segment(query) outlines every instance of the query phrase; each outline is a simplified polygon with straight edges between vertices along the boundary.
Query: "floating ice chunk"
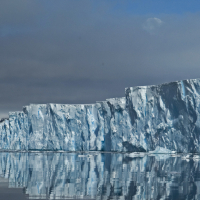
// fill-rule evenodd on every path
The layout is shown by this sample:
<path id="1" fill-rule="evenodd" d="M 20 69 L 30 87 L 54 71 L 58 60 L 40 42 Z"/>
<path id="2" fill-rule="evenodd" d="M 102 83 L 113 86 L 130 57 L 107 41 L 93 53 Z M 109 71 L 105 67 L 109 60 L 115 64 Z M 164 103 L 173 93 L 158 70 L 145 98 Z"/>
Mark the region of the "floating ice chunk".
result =
<path id="1" fill-rule="evenodd" d="M 132 152 L 134 153 L 130 153 L 126 154 L 127 156 L 132 158 L 137 157 L 142 157 L 146 156 L 146 153 L 140 152 Z"/>
<path id="2" fill-rule="evenodd" d="M 193 158 L 194 161 L 199 161 L 200 159 L 200 155 L 194 155 Z"/>
<path id="3" fill-rule="evenodd" d="M 154 151 L 149 151 L 149 153 L 154 154 L 171 154 L 175 153 L 175 152 L 165 148 L 159 146 L 158 145 Z"/>
<path id="4" fill-rule="evenodd" d="M 185 161 L 189 162 L 189 160 L 193 158 L 192 154 L 184 154 L 181 159 L 183 160 L 187 160 Z"/>

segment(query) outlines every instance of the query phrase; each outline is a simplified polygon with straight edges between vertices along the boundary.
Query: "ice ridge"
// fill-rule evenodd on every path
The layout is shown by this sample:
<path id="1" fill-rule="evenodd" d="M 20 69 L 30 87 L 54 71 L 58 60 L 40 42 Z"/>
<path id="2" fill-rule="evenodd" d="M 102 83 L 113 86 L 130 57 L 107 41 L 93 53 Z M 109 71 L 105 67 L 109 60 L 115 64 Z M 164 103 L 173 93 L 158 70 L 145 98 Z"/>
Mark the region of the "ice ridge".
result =
<path id="1" fill-rule="evenodd" d="M 9 112 L 9 119 L 0 120 L 0 150 L 53 150 L 76 151 L 108 151 L 131 152 L 148 152 L 157 149 L 165 149 L 171 151 L 189 153 L 200 153 L 200 79 L 190 79 L 157 85 L 130 87 L 125 89 L 125 97 L 108 99 L 105 101 L 96 102 L 95 104 L 32 104 L 24 107 L 22 112 Z"/>

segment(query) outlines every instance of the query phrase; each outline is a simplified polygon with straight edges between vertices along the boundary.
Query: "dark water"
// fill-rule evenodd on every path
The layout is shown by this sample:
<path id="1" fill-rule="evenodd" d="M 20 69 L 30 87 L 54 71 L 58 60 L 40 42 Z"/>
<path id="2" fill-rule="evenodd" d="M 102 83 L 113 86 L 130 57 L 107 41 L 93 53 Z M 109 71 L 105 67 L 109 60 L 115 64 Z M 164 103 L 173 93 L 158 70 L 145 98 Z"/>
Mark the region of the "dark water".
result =
<path id="1" fill-rule="evenodd" d="M 161 154 L 153 155 L 141 154 L 99 153 L 95 152 L 91 153 L 54 153 L 50 152 L 40 153 L 16 153 L 0 152 L 0 199 L 10 200 L 11 199 L 72 199 L 175 199 L 200 199 L 200 161 L 197 156 L 192 155 L 185 157 L 185 155 L 177 155 L 174 157 Z"/>

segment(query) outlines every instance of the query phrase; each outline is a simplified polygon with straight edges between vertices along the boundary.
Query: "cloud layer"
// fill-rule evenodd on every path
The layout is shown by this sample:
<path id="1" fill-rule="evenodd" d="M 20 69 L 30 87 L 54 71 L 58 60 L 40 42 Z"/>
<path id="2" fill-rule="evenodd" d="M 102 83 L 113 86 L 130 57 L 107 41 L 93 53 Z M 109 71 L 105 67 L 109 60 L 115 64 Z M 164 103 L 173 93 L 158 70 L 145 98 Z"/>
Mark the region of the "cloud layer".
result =
<path id="1" fill-rule="evenodd" d="M 130 86 L 154 84 L 182 79 L 200 77 L 200 42 L 199 38 L 200 32 L 200 13 L 174 14 L 136 14 L 126 10 L 122 10 L 110 1 L 103 1 L 97 4 L 92 1 L 36 1 L 15 0 L 12 4 L 7 1 L 2 1 L 0 9 L 0 64 L 1 68 L 0 79 L 0 110 L 1 116 L 10 111 L 21 110 L 23 105 L 31 103 L 91 103 L 108 98 L 124 96 L 124 88 Z"/>

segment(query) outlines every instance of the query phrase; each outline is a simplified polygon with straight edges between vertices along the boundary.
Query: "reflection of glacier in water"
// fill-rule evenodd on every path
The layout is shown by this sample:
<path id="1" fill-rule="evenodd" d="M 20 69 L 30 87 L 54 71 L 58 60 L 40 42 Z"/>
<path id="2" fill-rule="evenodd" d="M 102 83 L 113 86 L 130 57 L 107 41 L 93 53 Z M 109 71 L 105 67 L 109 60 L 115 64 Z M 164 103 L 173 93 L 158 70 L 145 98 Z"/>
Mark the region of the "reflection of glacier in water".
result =
<path id="1" fill-rule="evenodd" d="M 170 157 L 159 155 L 150 156 L 143 154 L 98 153 L 52 153 L 48 152 L 38 153 L 16 153 L 0 152 L 0 176 L 9 179 L 9 187 L 18 188 L 24 188 L 24 192 L 28 194 L 30 198 L 46 199 L 63 198 L 111 199 L 196 199 L 200 199 L 200 168 L 198 156 L 189 157 Z"/>

